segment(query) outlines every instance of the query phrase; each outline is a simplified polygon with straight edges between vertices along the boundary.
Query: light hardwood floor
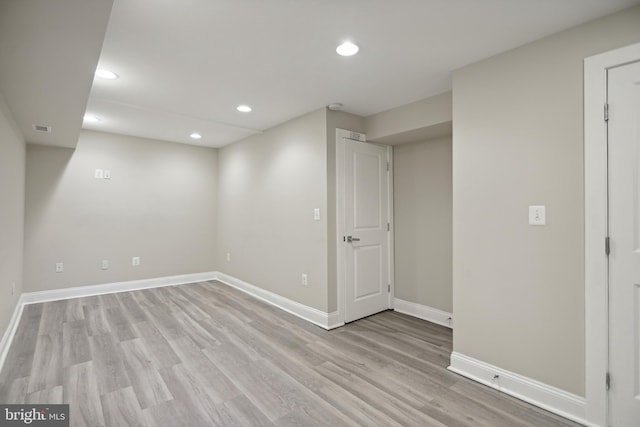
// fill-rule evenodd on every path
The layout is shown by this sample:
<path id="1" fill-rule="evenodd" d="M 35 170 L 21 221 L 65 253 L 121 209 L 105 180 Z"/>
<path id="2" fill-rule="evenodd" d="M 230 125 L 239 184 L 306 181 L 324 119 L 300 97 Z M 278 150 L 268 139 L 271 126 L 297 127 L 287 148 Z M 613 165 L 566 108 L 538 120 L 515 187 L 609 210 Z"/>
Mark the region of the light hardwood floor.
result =
<path id="1" fill-rule="evenodd" d="M 0 377 L 0 403 L 69 403 L 72 426 L 299 426 L 507 426 L 511 427 L 572 426 L 578 425 L 447 371 L 451 349 L 451 330 L 389 310 L 329 332 L 217 282 L 201 283 L 27 305 Z"/>

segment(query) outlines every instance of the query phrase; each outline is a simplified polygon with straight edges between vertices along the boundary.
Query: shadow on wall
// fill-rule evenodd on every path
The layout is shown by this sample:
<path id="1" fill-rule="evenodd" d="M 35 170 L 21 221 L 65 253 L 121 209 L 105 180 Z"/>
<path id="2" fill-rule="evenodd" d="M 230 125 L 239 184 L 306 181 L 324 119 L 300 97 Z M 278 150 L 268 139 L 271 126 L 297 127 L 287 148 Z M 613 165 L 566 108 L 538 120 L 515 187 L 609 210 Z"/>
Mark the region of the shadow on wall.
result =
<path id="1" fill-rule="evenodd" d="M 32 204 L 29 209 L 25 214 L 33 224 L 37 224 L 38 220 L 37 216 L 45 212 L 44 208 L 50 205 L 50 201 L 55 195 L 61 180 L 70 161 L 75 152 L 75 149 L 69 148 L 61 148 L 37 145 L 27 145 L 27 157 L 32 158 L 40 153 L 46 153 L 48 163 L 52 166 L 35 174 L 30 168 L 31 162 L 27 161 L 27 167 L 26 176 L 27 182 L 26 187 L 38 192 L 29 198 Z M 29 180 L 36 176 L 38 176 L 39 186 L 30 186 Z"/>

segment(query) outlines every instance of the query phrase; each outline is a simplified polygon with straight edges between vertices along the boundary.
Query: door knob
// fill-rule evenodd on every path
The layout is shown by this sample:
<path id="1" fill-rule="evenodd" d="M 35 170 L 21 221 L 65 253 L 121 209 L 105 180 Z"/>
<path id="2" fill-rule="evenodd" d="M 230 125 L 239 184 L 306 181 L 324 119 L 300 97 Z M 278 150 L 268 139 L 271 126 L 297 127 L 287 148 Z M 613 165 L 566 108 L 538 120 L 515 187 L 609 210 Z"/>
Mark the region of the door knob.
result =
<path id="1" fill-rule="evenodd" d="M 356 238 L 352 236 L 347 236 L 347 242 L 350 243 L 358 241 L 360 241 L 360 238 Z"/>

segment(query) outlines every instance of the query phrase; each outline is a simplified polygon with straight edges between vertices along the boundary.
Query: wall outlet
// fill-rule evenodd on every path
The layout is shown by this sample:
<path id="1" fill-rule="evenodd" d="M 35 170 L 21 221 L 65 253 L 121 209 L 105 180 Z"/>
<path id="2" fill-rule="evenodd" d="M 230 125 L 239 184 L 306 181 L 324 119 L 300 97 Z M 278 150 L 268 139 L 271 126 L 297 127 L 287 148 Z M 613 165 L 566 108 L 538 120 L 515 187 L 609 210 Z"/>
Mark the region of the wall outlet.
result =
<path id="1" fill-rule="evenodd" d="M 110 170 L 105 169 L 103 173 L 103 178 L 107 180 L 111 179 L 111 175 Z"/>
<path id="2" fill-rule="evenodd" d="M 227 252 L 226 254 L 226 258 L 227 262 L 231 262 L 231 256 L 230 252 Z"/>
<path id="3" fill-rule="evenodd" d="M 307 286 L 308 284 L 308 275 L 304 273 L 303 273 L 301 277 L 301 281 L 302 285 Z"/>
<path id="4" fill-rule="evenodd" d="M 58 273 L 62 273 L 64 270 L 64 264 L 61 262 L 59 262 L 55 264 L 55 272 Z"/>
<path id="5" fill-rule="evenodd" d="M 109 261 L 105 259 L 101 261 L 101 269 L 103 270 L 107 270 L 109 267 Z"/>
<path id="6" fill-rule="evenodd" d="M 103 179 L 104 171 L 101 169 L 95 169 L 94 176 L 97 179 Z"/>
<path id="7" fill-rule="evenodd" d="M 140 264 L 140 257 L 132 257 L 132 266 L 139 266 Z"/>

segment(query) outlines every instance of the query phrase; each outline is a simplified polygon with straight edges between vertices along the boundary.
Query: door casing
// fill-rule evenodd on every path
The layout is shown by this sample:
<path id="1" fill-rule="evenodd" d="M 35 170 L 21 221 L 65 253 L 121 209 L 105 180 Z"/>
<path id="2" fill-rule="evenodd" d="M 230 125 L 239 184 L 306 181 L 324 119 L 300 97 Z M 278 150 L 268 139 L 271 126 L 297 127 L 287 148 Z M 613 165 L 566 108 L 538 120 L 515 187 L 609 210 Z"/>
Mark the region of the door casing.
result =
<path id="1" fill-rule="evenodd" d="M 589 57 L 584 60 L 584 139 L 585 161 L 585 363 L 585 419 L 591 424 L 599 426 L 608 426 L 608 395 L 605 385 L 605 380 L 608 369 L 608 266 L 604 243 L 608 230 L 607 199 L 607 129 L 604 117 L 604 109 L 607 98 L 607 69 L 640 60 L 640 43 Z"/>
<path id="2" fill-rule="evenodd" d="M 360 134 L 347 130 L 336 128 L 336 135 L 336 220 L 337 288 L 337 303 L 338 309 L 336 323 L 340 325 L 345 323 L 346 256 L 345 247 L 343 240 L 346 228 L 344 215 L 345 195 L 344 189 L 345 171 L 344 163 L 345 159 L 345 149 L 343 138 L 352 139 L 354 134 L 358 134 L 361 139 L 356 139 L 361 142 L 365 142 L 366 138 L 365 134 Z M 391 225 L 389 233 L 389 275 L 390 291 L 388 295 L 388 308 L 393 308 L 394 292 L 394 254 L 393 199 L 393 150 L 388 145 L 389 173 L 388 186 L 389 202 L 387 207 L 389 216 L 389 221 Z"/>

